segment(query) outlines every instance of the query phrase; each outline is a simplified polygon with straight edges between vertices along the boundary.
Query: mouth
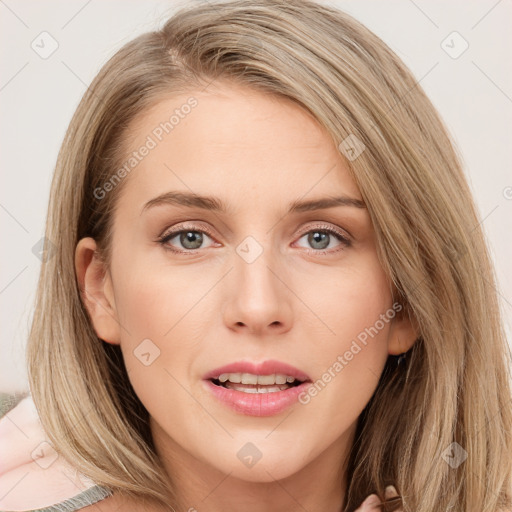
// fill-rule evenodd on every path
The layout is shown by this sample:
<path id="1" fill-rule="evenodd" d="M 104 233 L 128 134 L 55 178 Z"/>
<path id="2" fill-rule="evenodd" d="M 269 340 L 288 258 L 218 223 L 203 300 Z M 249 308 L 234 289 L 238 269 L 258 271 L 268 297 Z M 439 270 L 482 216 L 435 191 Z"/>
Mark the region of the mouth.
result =
<path id="1" fill-rule="evenodd" d="M 249 361 L 240 361 L 229 364 L 213 370 L 203 376 L 203 380 L 208 380 L 217 386 L 247 393 L 265 393 L 282 391 L 288 389 L 299 386 L 306 382 L 312 382 L 307 374 L 295 367 L 286 363 L 275 360 L 268 360 L 260 363 L 256 363 Z"/>
<path id="2" fill-rule="evenodd" d="M 241 361 L 229 364 L 211 371 L 202 377 L 207 390 L 219 401 L 233 410 L 237 413 L 252 416 L 270 416 L 280 413 L 297 402 L 301 396 L 313 382 L 309 376 L 300 370 L 286 363 L 271 360 L 260 363 L 255 363 L 247 361 Z"/>
<path id="3" fill-rule="evenodd" d="M 240 377 L 238 383 L 236 377 L 232 378 L 235 382 L 223 375 L 218 378 L 213 378 L 209 379 L 214 385 L 225 388 L 246 393 L 273 393 L 283 391 L 300 385 L 305 382 L 311 382 L 307 380 L 300 380 L 290 376 L 286 378 L 286 382 L 282 382 L 283 379 L 276 379 L 273 375 L 265 376 L 259 376 L 247 374 L 245 378 Z M 260 382 L 254 383 L 247 382 L 248 380 L 255 381 L 254 377 L 258 378 L 263 377 L 267 377 L 269 378 L 265 381 L 270 383 L 265 384 Z M 273 380 L 274 382 L 269 381 Z"/>
<path id="4" fill-rule="evenodd" d="M 259 417 L 270 416 L 278 414 L 300 401 L 300 396 L 307 391 L 307 388 L 312 385 L 310 380 L 301 381 L 294 379 L 294 381 L 283 384 L 253 384 L 235 383 L 228 381 L 223 382 L 218 378 L 211 378 L 204 381 L 206 388 L 217 400 L 237 413 L 240 414 Z"/>

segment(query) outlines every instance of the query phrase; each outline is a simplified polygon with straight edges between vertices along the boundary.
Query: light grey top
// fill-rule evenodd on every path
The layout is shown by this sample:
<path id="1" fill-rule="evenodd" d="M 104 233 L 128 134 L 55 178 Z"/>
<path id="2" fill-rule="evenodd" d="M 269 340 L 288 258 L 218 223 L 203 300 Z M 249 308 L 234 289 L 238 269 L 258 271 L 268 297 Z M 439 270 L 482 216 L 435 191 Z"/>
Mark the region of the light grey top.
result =
<path id="1" fill-rule="evenodd" d="M 112 495 L 112 491 L 105 487 L 99 485 L 95 485 L 75 496 L 64 501 L 45 508 L 35 509 L 26 512 L 71 512 L 79 510 L 87 506 L 98 502 L 107 497 Z M 0 511 L 1 512 L 12 512 L 10 511 Z"/>

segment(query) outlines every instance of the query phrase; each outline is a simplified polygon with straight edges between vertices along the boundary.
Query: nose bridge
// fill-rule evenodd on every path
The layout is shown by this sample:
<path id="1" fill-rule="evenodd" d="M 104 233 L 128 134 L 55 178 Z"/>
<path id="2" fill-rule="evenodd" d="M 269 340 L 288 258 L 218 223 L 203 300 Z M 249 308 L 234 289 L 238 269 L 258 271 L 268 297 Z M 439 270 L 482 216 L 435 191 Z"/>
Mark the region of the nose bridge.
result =
<path id="1" fill-rule="evenodd" d="M 282 263 L 275 254 L 276 248 L 271 236 L 267 235 L 261 230 L 261 235 L 248 235 L 236 246 L 233 263 L 234 269 L 232 277 L 233 281 L 232 296 L 229 301 L 227 321 L 235 325 L 244 324 L 252 330 L 260 330 L 272 325 L 287 325 L 289 318 L 289 306 L 286 291 L 286 287 L 278 276 L 282 273 Z"/>
<path id="2" fill-rule="evenodd" d="M 259 298 L 267 300 L 271 299 L 268 294 L 273 295 L 279 291 L 275 289 L 283 283 L 276 282 L 275 267 L 280 265 L 274 253 L 274 249 L 271 236 L 261 235 L 247 235 L 238 245 L 235 250 L 236 254 L 234 263 L 237 282 L 243 287 L 239 292 L 249 292 L 249 295 L 255 299 Z"/>

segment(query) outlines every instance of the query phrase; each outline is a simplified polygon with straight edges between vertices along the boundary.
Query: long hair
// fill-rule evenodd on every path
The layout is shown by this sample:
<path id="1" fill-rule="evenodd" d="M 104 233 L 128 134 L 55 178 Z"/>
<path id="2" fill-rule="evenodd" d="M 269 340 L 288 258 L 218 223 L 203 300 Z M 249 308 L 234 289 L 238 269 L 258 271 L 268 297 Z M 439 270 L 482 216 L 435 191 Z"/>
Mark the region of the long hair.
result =
<path id="1" fill-rule="evenodd" d="M 74 251 L 81 237 L 94 236 L 108 265 L 113 214 L 124 180 L 101 199 L 95 192 L 114 175 L 125 157 L 121 150 L 133 119 L 169 95 L 207 87 L 213 80 L 229 80 L 261 92 L 293 100 L 317 119 L 340 149 L 367 206 L 377 238 L 379 257 L 399 300 L 418 329 L 419 337 L 407 355 L 406 362 L 393 371 L 391 355 L 373 396 L 361 414 L 349 459 L 345 512 L 352 511 L 373 491 L 383 496 L 385 486 L 393 482 L 400 493 L 404 512 L 463 511 L 495 512 L 512 506 L 512 425 L 510 375 L 511 357 L 502 326 L 494 273 L 478 217 L 457 150 L 437 112 L 409 70 L 382 40 L 353 18 L 339 10 L 307 0 L 240 0 L 181 7 L 159 30 L 143 34 L 126 44 L 104 65 L 84 95 L 70 123 L 60 151 L 52 183 L 45 236 L 56 247 L 42 265 L 27 353 L 30 387 L 42 424 L 57 451 L 93 480 L 128 495 L 173 503 L 173 483 L 157 456 L 149 431 L 148 414 L 131 387 L 119 348 L 99 340 L 82 301 L 74 266 Z M 347 139 L 364 149 L 357 158 L 347 158 Z"/>

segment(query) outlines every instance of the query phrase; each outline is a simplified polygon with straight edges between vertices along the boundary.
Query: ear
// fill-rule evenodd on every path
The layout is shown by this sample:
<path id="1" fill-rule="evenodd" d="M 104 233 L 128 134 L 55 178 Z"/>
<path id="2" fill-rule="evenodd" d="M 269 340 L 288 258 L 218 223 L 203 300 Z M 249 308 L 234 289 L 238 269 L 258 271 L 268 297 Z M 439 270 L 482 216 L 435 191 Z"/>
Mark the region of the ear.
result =
<path id="1" fill-rule="evenodd" d="M 80 239 L 75 251 L 75 267 L 82 300 L 88 312 L 97 335 L 102 340 L 112 344 L 120 344 L 120 327 L 117 317 L 111 276 L 100 257 L 95 240 L 90 237 Z"/>
<path id="2" fill-rule="evenodd" d="M 419 330 L 416 322 L 406 307 L 395 315 L 390 324 L 390 330 L 388 338 L 388 353 L 392 355 L 399 355 L 409 350 L 413 345 L 419 336 Z"/>

